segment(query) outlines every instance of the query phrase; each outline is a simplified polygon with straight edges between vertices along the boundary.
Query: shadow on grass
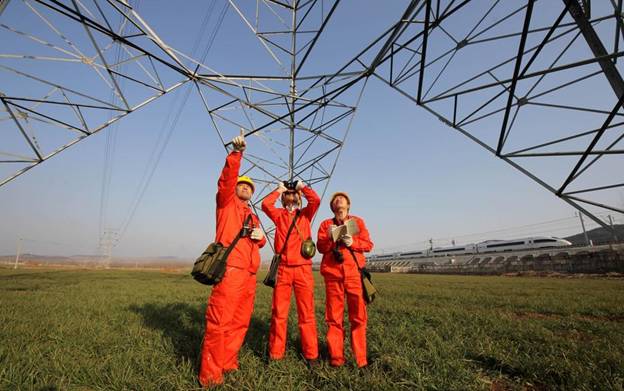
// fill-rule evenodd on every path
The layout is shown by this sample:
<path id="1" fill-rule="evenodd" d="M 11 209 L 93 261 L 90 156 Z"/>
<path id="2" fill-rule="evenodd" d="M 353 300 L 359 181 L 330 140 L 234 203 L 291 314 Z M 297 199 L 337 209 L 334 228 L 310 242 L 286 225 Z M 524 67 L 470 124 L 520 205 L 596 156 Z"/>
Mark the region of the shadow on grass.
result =
<path id="1" fill-rule="evenodd" d="M 512 378 L 522 378 L 526 376 L 526 373 L 520 369 L 509 365 L 505 363 L 494 357 L 480 354 L 468 354 L 467 358 L 475 362 L 484 369 L 488 371 L 497 372 Z"/>
<path id="2" fill-rule="evenodd" d="M 266 317 L 259 317 L 254 314 L 251 319 L 248 331 L 244 343 L 256 356 L 260 357 L 263 361 L 268 362 L 269 358 L 268 347 L 268 343 L 270 327 L 270 319 Z M 305 360 L 301 345 L 301 337 L 298 328 L 290 326 L 287 330 L 287 334 L 286 351 L 294 349 L 302 360 Z M 319 354 L 318 358 L 322 361 L 329 361 L 329 356 L 328 349 L 325 341 L 320 339 L 320 331 L 317 330 L 317 337 Z M 289 319 L 289 324 L 297 322 Z"/>
<path id="3" fill-rule="evenodd" d="M 133 305 L 129 306 L 129 310 L 142 316 L 145 325 L 154 330 L 159 330 L 163 332 L 164 336 L 170 339 L 174 348 L 177 359 L 181 361 L 187 360 L 194 365 L 195 369 L 198 369 L 199 363 L 199 354 L 203 336 L 204 320 L 204 312 L 202 308 L 184 303 L 147 303 L 140 305 Z"/>
<path id="4" fill-rule="evenodd" d="M 195 369 L 199 370 L 199 357 L 205 324 L 205 315 L 203 308 L 185 303 L 145 303 L 147 304 L 129 306 L 129 310 L 142 316 L 145 325 L 154 330 L 159 330 L 163 332 L 164 336 L 170 339 L 174 348 L 177 360 L 187 360 L 193 364 Z M 244 344 L 257 356 L 266 360 L 268 353 L 269 320 L 252 315 Z"/>
<path id="5" fill-rule="evenodd" d="M 268 359 L 268 346 L 269 324 L 269 320 L 265 318 L 260 318 L 254 314 L 251 318 L 248 331 L 246 335 L 244 344 L 257 356 L 266 362 Z"/>

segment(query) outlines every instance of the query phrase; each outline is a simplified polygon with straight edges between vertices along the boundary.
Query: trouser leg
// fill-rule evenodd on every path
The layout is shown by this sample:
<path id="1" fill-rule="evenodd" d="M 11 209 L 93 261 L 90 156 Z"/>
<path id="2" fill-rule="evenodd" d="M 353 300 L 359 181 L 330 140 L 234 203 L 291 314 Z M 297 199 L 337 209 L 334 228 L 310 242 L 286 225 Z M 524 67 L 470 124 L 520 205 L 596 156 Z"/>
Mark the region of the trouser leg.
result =
<path id="1" fill-rule="evenodd" d="M 287 325 L 292 287 L 291 269 L 283 266 L 278 269 L 278 274 L 276 284 L 273 292 L 272 309 L 269 338 L 269 355 L 271 359 L 280 359 L 284 357 L 287 334 Z"/>
<path id="2" fill-rule="evenodd" d="M 334 366 L 339 366 L 344 364 L 344 331 L 343 327 L 344 307 L 344 287 L 341 281 L 325 279 L 326 295 L 326 308 L 327 338 L 328 350 L 330 358 L 330 364 Z"/>
<path id="3" fill-rule="evenodd" d="M 256 275 L 249 272 L 245 282 L 242 286 L 243 291 L 238 305 L 236 309 L 232 320 L 225 334 L 225 349 L 224 370 L 233 370 L 238 369 L 238 354 L 247 333 L 253 310 L 256 286 Z"/>
<path id="4" fill-rule="evenodd" d="M 213 287 L 206 310 L 206 322 L 204 338 L 202 346 L 199 378 L 201 385 L 219 384 L 223 382 L 223 369 L 225 361 L 225 353 L 226 333 L 235 314 L 235 310 L 238 306 L 244 294 L 248 274 L 246 270 L 228 267 L 222 281 Z"/>
<path id="5" fill-rule="evenodd" d="M 298 320 L 298 324 L 301 340 L 301 346 L 304 357 L 309 360 L 318 358 L 318 340 L 314 306 L 314 281 L 312 273 L 311 265 L 302 265 L 297 267 L 294 283 L 295 295 L 297 307 Z"/>
<path id="6" fill-rule="evenodd" d="M 367 365 L 367 347 L 366 340 L 367 312 L 366 303 L 363 297 L 361 279 L 359 275 L 345 279 L 345 287 L 347 299 L 349 320 L 350 324 L 351 344 L 354 356 L 358 367 L 362 367 Z"/>

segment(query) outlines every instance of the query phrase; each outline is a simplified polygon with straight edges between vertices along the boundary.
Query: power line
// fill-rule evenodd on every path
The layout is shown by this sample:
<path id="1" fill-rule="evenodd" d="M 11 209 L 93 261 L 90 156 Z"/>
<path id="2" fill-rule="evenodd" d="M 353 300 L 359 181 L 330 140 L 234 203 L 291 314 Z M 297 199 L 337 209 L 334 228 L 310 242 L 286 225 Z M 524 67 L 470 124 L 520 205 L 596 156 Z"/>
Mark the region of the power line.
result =
<path id="1" fill-rule="evenodd" d="M 103 168 L 101 192 L 100 193 L 100 202 L 98 251 L 104 251 L 105 244 L 109 242 L 105 240 L 106 233 L 104 229 L 106 225 L 113 171 L 113 162 L 115 154 L 119 122 L 116 122 L 107 129 L 106 135 L 105 156 Z M 122 44 L 117 42 L 114 64 L 122 64 L 117 66 L 119 73 L 126 65 L 120 63 L 123 55 Z M 123 32 L 126 27 L 126 18 L 120 14 L 119 17 L 119 35 L 123 35 Z M 114 90 L 111 90 L 110 103 L 115 104 L 119 101 L 119 97 L 116 95 Z M 120 90 L 125 86 L 125 78 L 121 78 L 118 82 Z M 133 8 L 138 9 L 140 0 L 134 4 Z M 114 117 L 112 111 L 109 115 L 109 121 Z"/>
<path id="2" fill-rule="evenodd" d="M 123 238 L 138 208 L 158 166 L 158 165 L 181 116 L 183 110 L 190 95 L 191 88 L 187 86 L 186 93 L 178 106 L 177 101 L 180 95 L 177 93 L 166 120 L 164 121 L 156 144 L 155 145 L 145 170 L 143 177 L 137 190 L 137 194 L 130 208 L 130 210 L 120 229 L 119 241 Z M 200 63 L 204 62 L 214 42 L 229 8 L 229 3 L 225 3 L 218 18 L 218 20 L 210 36 L 201 58 Z M 193 55 L 199 48 L 200 41 L 205 32 L 205 29 L 208 25 L 208 19 L 214 8 L 215 1 L 213 1 L 206 15 L 202 24 L 202 28 L 193 48 Z M 175 109 L 177 108 L 173 121 L 169 121 Z"/>

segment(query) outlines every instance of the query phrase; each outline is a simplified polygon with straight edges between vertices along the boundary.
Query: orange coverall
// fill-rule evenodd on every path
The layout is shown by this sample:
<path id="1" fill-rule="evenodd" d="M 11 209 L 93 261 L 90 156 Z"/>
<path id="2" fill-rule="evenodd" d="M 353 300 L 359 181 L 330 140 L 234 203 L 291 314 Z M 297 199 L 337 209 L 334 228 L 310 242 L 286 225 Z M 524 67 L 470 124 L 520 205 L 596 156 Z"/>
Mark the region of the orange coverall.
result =
<path id="1" fill-rule="evenodd" d="M 363 295 L 360 273 L 358 267 L 364 268 L 366 260 L 363 253 L 372 251 L 373 245 L 363 219 L 349 215 L 344 220 L 355 219 L 358 225 L 360 233 L 353 235 L 352 248 L 358 263 L 357 266 L 352 255 L 344 244 L 333 242 L 329 229 L 332 224 L 336 224 L 334 219 L 328 219 L 322 222 L 319 228 L 317 245 L 319 252 L 323 254 L 320 271 L 325 280 L 326 294 L 326 305 L 327 341 L 331 366 L 340 366 L 344 364 L 344 329 L 343 325 L 344 313 L 344 299 L 346 293 L 350 326 L 352 350 L 358 367 L 367 366 L 366 330 L 367 324 L 367 312 L 366 305 Z M 340 252 L 344 261 L 340 263 L 336 261 L 332 249 L 337 247 Z"/>
<path id="2" fill-rule="evenodd" d="M 259 249 L 265 245 L 266 237 L 259 241 L 254 241 L 247 236 L 240 239 L 228 257 L 226 271 L 222 280 L 212 288 L 206 311 L 206 324 L 201 353 L 199 380 L 202 385 L 219 384 L 223 382 L 223 372 L 238 369 L 238 353 L 248 328 L 253 308 L 256 282 L 256 272 L 260 263 Z M 259 227 L 258 217 L 253 214 L 247 203 L 240 200 L 236 194 L 236 189 L 242 153 L 235 150 L 228 155 L 218 183 L 216 218 L 216 241 L 228 247 L 238 234 L 247 216 L 251 214 L 253 227 Z"/>
<path id="3" fill-rule="evenodd" d="M 275 251 L 282 251 L 282 257 L 278 270 L 276 283 L 273 294 L 271 319 L 269 339 L 269 357 L 276 360 L 283 358 L 286 344 L 287 324 L 291 293 L 294 286 L 298 318 L 298 323 L 303 354 L 306 359 L 313 360 L 318 358 L 318 342 L 314 308 L 314 281 L 312 273 L 312 261 L 303 257 L 300 252 L 302 242 L 311 237 L 311 222 L 320 205 L 320 198 L 312 188 L 306 186 L 301 190 L 307 201 L 306 207 L 302 209 L 296 223 L 291 232 L 287 242 L 287 247 L 283 249 L 287 232 L 296 214 L 296 210 L 290 212 L 284 208 L 276 208 L 275 203 L 280 196 L 276 190 L 265 198 L 262 204 L 262 209 L 276 225 L 275 242 Z"/>

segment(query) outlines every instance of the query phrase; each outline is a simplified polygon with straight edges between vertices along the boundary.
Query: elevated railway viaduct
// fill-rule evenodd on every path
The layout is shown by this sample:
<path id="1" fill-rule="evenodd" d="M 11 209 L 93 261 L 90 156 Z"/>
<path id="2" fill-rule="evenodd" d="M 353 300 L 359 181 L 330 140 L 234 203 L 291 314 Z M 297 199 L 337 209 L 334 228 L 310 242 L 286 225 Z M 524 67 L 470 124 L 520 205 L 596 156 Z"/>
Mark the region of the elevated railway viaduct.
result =
<path id="1" fill-rule="evenodd" d="M 463 255 L 409 259 L 394 259 L 368 262 L 367 267 L 370 271 L 381 272 L 421 273 L 438 274 L 490 274 L 494 275 L 507 273 L 532 271 L 541 272 L 578 273 L 595 273 L 624 272 L 624 243 L 590 246 L 583 246 L 563 248 L 543 249 Z"/>

